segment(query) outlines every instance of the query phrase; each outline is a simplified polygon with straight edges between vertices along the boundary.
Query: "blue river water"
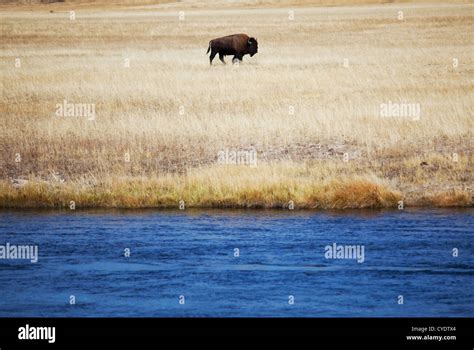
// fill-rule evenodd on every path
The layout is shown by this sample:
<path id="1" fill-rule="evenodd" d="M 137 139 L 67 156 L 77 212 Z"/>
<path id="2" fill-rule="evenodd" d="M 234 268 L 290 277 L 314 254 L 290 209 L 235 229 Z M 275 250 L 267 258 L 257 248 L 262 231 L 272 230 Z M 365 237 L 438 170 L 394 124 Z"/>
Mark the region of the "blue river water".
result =
<path id="1" fill-rule="evenodd" d="M 38 247 L 38 262 L 26 259 L 0 258 L 0 316 L 81 317 L 202 317 L 383 317 L 474 316 L 474 209 L 433 209 L 393 211 L 276 211 L 256 210 L 160 211 L 153 210 L 35 211 L 0 211 L 0 246 L 29 245 Z M 342 255 L 328 255 L 334 246 Z M 350 255 L 351 248 L 358 248 L 358 256 Z"/>

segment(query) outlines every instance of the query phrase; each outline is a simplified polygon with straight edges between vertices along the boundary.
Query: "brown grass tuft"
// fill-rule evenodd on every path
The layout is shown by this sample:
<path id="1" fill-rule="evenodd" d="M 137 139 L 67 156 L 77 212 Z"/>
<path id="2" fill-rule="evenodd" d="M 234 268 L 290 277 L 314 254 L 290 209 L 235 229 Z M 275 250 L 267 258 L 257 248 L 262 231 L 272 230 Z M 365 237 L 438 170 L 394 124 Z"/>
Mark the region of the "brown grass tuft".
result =
<path id="1" fill-rule="evenodd" d="M 427 197 L 427 201 L 430 205 L 438 207 L 455 207 L 472 206 L 473 202 L 472 195 L 465 191 L 453 190 L 455 191 L 441 193 Z"/>

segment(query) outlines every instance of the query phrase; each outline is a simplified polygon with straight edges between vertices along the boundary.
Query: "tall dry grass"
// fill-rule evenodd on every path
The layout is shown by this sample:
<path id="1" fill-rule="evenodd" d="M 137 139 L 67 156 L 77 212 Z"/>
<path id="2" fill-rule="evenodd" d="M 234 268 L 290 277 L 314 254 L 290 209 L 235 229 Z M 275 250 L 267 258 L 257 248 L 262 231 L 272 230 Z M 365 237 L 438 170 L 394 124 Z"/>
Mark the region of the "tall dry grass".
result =
<path id="1" fill-rule="evenodd" d="M 77 11 L 75 21 L 69 20 L 69 12 L 0 12 L 1 121 L 0 175 L 3 180 L 0 206 L 54 206 L 68 201 L 57 193 L 84 194 L 78 205 L 130 206 L 172 205 L 180 196 L 192 205 L 280 206 L 290 198 L 291 189 L 300 186 L 307 192 L 294 195 L 300 207 L 354 207 L 394 205 L 399 197 L 413 205 L 444 203 L 466 205 L 472 204 L 472 130 L 473 15 L 471 5 L 403 5 L 404 21 L 396 19 L 401 5 L 294 9 L 295 20 L 288 20 L 288 10 L 272 9 L 187 10 L 183 21 L 173 12 L 154 9 Z M 210 68 L 205 53 L 209 39 L 234 32 L 245 32 L 259 39 L 259 53 L 238 66 L 216 64 Z M 216 162 L 217 153 L 224 149 L 257 151 L 258 168 L 219 166 Z M 326 170 L 325 177 L 316 179 L 310 171 L 303 177 L 292 177 L 287 171 L 277 187 L 266 181 L 269 169 L 283 161 L 296 169 L 317 167 Z M 380 118 L 380 105 L 389 101 L 420 104 L 421 119 Z M 55 117 L 56 106 L 66 100 L 72 103 L 91 103 L 95 105 L 96 119 Z M 161 200 L 152 189 L 164 180 L 174 195 Z M 206 168 L 213 169 L 215 178 L 190 187 L 193 176 L 199 178 Z M 338 182 L 344 183 L 347 203 L 332 194 Z M 371 191 L 368 183 L 373 183 L 384 199 L 379 201 L 361 194 Z M 29 185 L 18 190 L 10 181 L 17 178 L 30 179 Z M 126 196 L 132 182 L 142 185 L 137 195 Z M 327 194 L 311 202 L 312 187 Z M 120 200 L 111 199 L 115 192 L 123 194 Z M 21 68 L 15 68 L 15 58 L 21 58 Z M 129 59 L 130 67 L 124 67 L 125 59 Z M 455 57 L 459 66 L 452 66 Z"/>
<path id="2" fill-rule="evenodd" d="M 366 177 L 348 176 L 340 177 L 328 176 L 328 168 L 308 167 L 297 164 L 284 163 L 275 165 L 266 164 L 256 168 L 235 167 L 231 165 L 192 169 L 185 175 L 165 175 L 149 177 L 122 177 L 110 176 L 91 182 L 89 178 L 84 178 L 65 183 L 46 181 L 32 181 L 19 188 L 14 188 L 6 183 L 0 183 L 0 204 L 4 207 L 16 207 L 29 208 L 43 207 L 58 208 L 76 206 L 84 208 L 92 207 L 146 208 L 151 207 L 166 208 L 193 207 L 220 208 L 224 207 L 237 208 L 310 208 L 333 209 L 395 207 L 402 198 L 400 193 L 387 188 L 387 185 L 374 176 Z"/>

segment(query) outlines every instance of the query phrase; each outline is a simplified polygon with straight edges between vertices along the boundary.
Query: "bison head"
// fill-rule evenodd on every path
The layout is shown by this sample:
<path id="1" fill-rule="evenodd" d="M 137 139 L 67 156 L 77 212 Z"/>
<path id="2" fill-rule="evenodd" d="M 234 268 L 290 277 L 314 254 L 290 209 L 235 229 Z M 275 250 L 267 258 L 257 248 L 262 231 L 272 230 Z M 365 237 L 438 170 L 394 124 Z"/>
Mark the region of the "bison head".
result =
<path id="1" fill-rule="evenodd" d="M 248 51 L 251 57 L 258 52 L 258 44 L 256 39 L 252 37 L 250 38 L 249 39 L 247 44 L 248 50 Z"/>

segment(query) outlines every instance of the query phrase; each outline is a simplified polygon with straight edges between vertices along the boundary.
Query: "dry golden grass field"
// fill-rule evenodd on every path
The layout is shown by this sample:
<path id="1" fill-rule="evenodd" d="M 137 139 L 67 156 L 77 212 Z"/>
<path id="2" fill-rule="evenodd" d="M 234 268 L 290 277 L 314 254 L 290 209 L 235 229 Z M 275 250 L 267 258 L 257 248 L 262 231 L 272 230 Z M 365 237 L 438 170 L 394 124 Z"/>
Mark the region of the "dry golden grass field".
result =
<path id="1" fill-rule="evenodd" d="M 326 208 L 397 207 L 402 200 L 404 206 L 473 206 L 473 146 L 474 6 L 468 3 L 375 4 L 351 6 L 312 6 L 305 0 L 284 6 L 266 1 L 238 3 L 189 2 L 133 6 L 97 6 L 71 3 L 29 6 L 0 4 L 0 112 L 0 207 L 63 207 L 75 202 L 75 207 L 178 207 L 180 200 L 187 207 L 288 207 L 291 200 L 296 208 Z M 234 66 L 229 56 L 225 66 L 216 58 L 211 68 L 206 52 L 209 40 L 232 33 L 246 33 L 258 39 L 259 53 Z"/>

